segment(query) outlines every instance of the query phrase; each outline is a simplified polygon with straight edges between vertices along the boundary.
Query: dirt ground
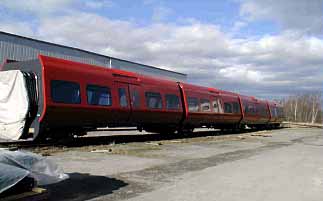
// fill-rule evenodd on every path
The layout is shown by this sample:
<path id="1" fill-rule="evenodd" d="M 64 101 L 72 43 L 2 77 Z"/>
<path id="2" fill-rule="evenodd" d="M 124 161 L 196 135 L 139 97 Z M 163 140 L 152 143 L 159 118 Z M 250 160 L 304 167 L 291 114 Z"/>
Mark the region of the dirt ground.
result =
<path id="1" fill-rule="evenodd" d="M 204 129 L 197 131 L 196 136 L 187 138 L 178 137 L 165 140 L 156 140 L 144 142 L 122 143 L 116 143 L 110 142 L 97 145 L 66 147 L 67 146 L 33 148 L 28 150 L 45 155 L 63 168 L 65 172 L 69 174 L 70 179 L 44 187 L 50 190 L 50 200 L 186 200 L 299 200 L 323 200 L 323 144 L 322 129 L 314 128 L 286 128 L 277 130 L 221 135 L 217 132 L 208 131 Z M 93 134 L 98 136 L 108 134 L 104 130 Z M 136 134 L 136 131 L 127 131 L 127 134 Z M 202 137 L 197 136 L 202 133 Z"/>

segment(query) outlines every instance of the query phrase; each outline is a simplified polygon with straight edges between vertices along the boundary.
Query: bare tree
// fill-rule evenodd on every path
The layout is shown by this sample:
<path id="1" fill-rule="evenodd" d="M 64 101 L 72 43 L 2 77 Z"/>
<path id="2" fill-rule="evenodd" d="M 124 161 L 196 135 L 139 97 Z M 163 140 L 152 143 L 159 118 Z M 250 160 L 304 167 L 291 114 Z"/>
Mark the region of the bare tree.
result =
<path id="1" fill-rule="evenodd" d="M 312 105 L 312 109 L 311 114 L 312 112 L 311 119 L 311 123 L 315 123 L 317 119 L 317 116 L 321 108 L 321 97 L 322 97 L 321 93 L 315 93 L 317 94 L 313 94 L 311 95 Z"/>
<path id="2" fill-rule="evenodd" d="M 298 103 L 298 98 L 296 97 L 295 96 L 294 103 L 295 101 L 294 106 L 294 120 L 296 123 L 297 119 L 297 115 Z"/>
<path id="3" fill-rule="evenodd" d="M 312 123 L 321 122 L 322 114 L 322 93 L 318 92 L 312 93 L 306 93 L 288 97 L 283 102 L 284 109 L 286 120 L 291 121 Z"/>

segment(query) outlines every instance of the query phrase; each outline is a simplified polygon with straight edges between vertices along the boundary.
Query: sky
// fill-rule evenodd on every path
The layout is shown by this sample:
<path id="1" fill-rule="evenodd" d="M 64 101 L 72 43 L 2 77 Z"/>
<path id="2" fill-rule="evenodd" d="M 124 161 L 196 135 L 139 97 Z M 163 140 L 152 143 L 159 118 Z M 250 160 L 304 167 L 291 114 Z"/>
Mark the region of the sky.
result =
<path id="1" fill-rule="evenodd" d="M 33 0 L 0 0 L 0 30 L 20 35 L 79 48 L 115 57 L 155 66 L 188 74 L 188 82 L 195 84 L 227 90 L 243 94 L 256 96 L 261 98 L 278 99 L 297 94 L 323 90 L 323 0 L 173 0 Z"/>

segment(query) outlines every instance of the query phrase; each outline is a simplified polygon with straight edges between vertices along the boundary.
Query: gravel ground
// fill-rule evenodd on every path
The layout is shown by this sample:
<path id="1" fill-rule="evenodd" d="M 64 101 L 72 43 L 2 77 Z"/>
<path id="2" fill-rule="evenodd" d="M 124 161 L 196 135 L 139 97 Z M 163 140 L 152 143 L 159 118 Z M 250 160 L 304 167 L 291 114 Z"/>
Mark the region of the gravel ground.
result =
<path id="1" fill-rule="evenodd" d="M 323 142 L 322 129 L 308 128 L 287 128 L 276 130 L 230 135 L 214 136 L 211 131 L 209 136 L 190 138 L 186 139 L 182 138 L 149 142 L 141 142 L 121 144 L 112 144 L 93 146 L 49 148 L 33 149 L 36 153 L 43 153 L 59 165 L 70 175 L 70 179 L 57 184 L 46 186 L 51 194 L 50 200 L 130 200 L 134 201 L 165 200 L 177 201 L 212 200 L 323 200 Z"/>

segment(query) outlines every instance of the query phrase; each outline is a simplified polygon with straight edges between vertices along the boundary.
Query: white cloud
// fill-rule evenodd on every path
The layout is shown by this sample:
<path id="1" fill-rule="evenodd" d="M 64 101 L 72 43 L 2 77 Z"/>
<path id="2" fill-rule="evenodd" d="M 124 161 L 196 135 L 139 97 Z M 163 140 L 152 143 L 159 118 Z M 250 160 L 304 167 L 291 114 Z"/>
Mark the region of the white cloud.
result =
<path id="1" fill-rule="evenodd" d="M 18 22 L 5 23 L 0 21 L 1 26 L 3 30 L 25 35 L 31 35 L 36 38 L 77 47 L 112 56 L 166 68 L 189 74 L 190 81 L 201 85 L 218 87 L 233 91 L 261 96 L 266 95 L 287 95 L 298 90 L 311 90 L 321 88 L 323 73 L 322 69 L 323 63 L 323 39 L 313 35 L 300 34 L 298 30 L 293 30 L 289 25 L 288 30 L 276 35 L 266 35 L 255 38 L 251 37 L 239 38 L 233 34 L 225 32 L 218 25 L 207 23 L 202 23 L 196 20 L 187 21 L 184 25 L 162 23 L 162 20 L 157 23 L 145 26 L 138 26 L 133 22 L 118 20 L 114 20 L 95 14 L 75 11 L 53 17 L 43 16 L 38 18 L 38 23 L 35 30 L 31 30 L 30 24 Z M 57 4 L 48 5 L 47 12 L 54 12 L 57 8 Z M 235 24 L 236 30 L 246 25 L 243 20 Z M 73 2 L 60 0 L 61 5 L 69 6 Z M 254 11 L 248 8 L 244 16 Z M 253 15 L 256 19 L 260 14 Z M 19 7 L 14 9 L 24 9 Z M 246 2 L 255 2 L 248 0 Z"/>
<path id="2" fill-rule="evenodd" d="M 161 23 L 144 27 L 140 27 L 135 24 L 125 21 L 112 20 L 94 14 L 82 13 L 74 13 L 74 15 L 41 20 L 37 35 L 43 39 L 74 46 L 109 55 L 179 71 L 190 74 L 191 81 L 199 84 L 235 90 L 239 92 L 258 93 L 258 95 L 272 93 L 287 94 L 294 90 L 319 88 L 323 81 L 310 79 L 311 76 L 323 75 L 321 70 L 323 63 L 322 53 L 323 49 L 323 40 L 314 36 L 310 37 L 301 36 L 292 32 L 285 32 L 279 35 L 266 35 L 258 39 L 250 38 L 245 39 L 235 38 L 223 32 L 218 26 L 211 24 L 205 24 L 197 22 L 187 25 L 161 24 Z"/>
<path id="3" fill-rule="evenodd" d="M 272 20 L 282 27 L 283 29 L 290 30 L 296 30 L 301 32 L 305 34 L 322 34 L 323 24 L 322 18 L 323 18 L 323 0 L 242 0 L 237 0 L 241 2 L 240 14 L 248 20 L 250 21 L 263 20 Z"/>
<path id="4" fill-rule="evenodd" d="M 223 68 L 219 70 L 219 75 L 224 76 L 222 77 L 227 78 L 233 80 L 242 80 L 245 82 L 255 83 L 259 82 L 264 81 L 265 76 L 262 72 L 254 70 L 248 69 L 248 67 L 238 66 L 234 67 Z"/>
<path id="5" fill-rule="evenodd" d="M 247 22 L 243 21 L 236 21 L 233 26 L 232 29 L 233 32 L 237 32 L 242 28 L 247 26 L 249 24 Z"/>
<path id="6" fill-rule="evenodd" d="M 152 19 L 155 21 L 162 21 L 166 19 L 167 19 L 172 12 L 173 11 L 169 8 L 162 6 L 158 6 L 154 8 L 153 11 Z"/>
<path id="7" fill-rule="evenodd" d="M 98 9 L 109 8 L 114 6 L 114 3 L 112 1 L 108 0 L 92 0 L 90 1 L 84 1 L 84 5 L 88 8 L 93 9 Z"/>
<path id="8" fill-rule="evenodd" d="M 33 36 L 34 34 L 33 30 L 31 28 L 30 24 L 22 22 L 14 22 L 16 23 L 8 22 L 1 22 L 0 20 L 1 31 L 7 32 L 9 33 L 27 36 Z"/>
<path id="9" fill-rule="evenodd" d="M 1 0 L 0 5 L 3 6 L 7 7 L 9 9 L 19 12 L 28 12 L 32 14 L 39 15 L 46 15 L 51 13 L 60 11 L 72 4 L 75 0 L 27 0 Z"/>

